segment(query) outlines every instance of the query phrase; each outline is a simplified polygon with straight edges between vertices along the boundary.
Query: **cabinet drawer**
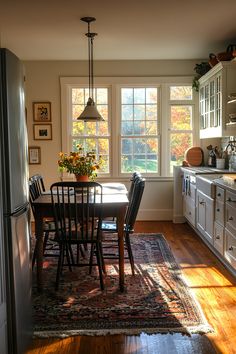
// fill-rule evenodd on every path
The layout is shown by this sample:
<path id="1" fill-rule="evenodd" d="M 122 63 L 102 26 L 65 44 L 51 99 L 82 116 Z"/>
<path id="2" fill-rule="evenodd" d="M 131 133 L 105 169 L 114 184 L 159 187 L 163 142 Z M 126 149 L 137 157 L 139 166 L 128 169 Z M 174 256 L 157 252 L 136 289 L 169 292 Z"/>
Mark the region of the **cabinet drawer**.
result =
<path id="1" fill-rule="evenodd" d="M 224 227 L 216 222 L 214 224 L 214 235 L 213 244 L 216 249 L 223 255 L 224 255 Z"/>
<path id="2" fill-rule="evenodd" d="M 225 190 L 222 188 L 218 186 L 216 188 L 216 200 L 223 202 L 224 202 L 225 198 Z"/>
<path id="3" fill-rule="evenodd" d="M 221 224 L 224 225 L 224 203 L 220 202 L 222 201 L 216 200 L 215 209 L 215 221 L 216 221 Z"/>
<path id="4" fill-rule="evenodd" d="M 226 191 L 226 202 L 231 205 L 236 208 L 236 193 L 231 192 L 227 190 Z"/>
<path id="5" fill-rule="evenodd" d="M 235 269 L 236 267 L 236 239 L 233 235 L 229 230 L 225 229 L 225 254 L 224 252 L 225 257 L 230 263 Z"/>
<path id="6" fill-rule="evenodd" d="M 227 202 L 226 205 L 226 229 L 227 227 L 230 231 L 233 228 L 236 232 L 236 208 Z"/>

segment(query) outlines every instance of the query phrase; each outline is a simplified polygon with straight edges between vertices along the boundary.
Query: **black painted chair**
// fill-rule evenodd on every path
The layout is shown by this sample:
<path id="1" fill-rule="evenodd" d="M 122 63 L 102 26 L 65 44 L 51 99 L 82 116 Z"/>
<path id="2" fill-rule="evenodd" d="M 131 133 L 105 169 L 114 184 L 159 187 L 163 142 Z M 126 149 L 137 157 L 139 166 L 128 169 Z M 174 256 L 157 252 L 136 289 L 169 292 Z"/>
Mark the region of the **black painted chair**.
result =
<path id="1" fill-rule="evenodd" d="M 56 229 L 56 239 L 59 245 L 60 251 L 57 270 L 56 281 L 56 289 L 58 289 L 60 277 L 64 266 L 68 266 L 71 271 L 73 267 L 81 267 L 88 266 L 90 273 L 93 266 L 98 266 L 101 290 L 104 290 L 103 273 L 103 264 L 101 240 L 102 205 L 102 186 L 96 182 L 58 182 L 51 185 L 51 197 L 54 216 L 54 220 Z M 90 251 L 88 262 L 84 258 L 81 262 L 78 252 L 80 246 L 84 246 L 88 247 L 90 244 Z M 76 248 L 77 250 L 76 262 L 74 255 Z M 96 262 L 94 262 L 94 253 L 96 256 Z"/>
<path id="2" fill-rule="evenodd" d="M 43 221 L 44 242 L 43 244 L 44 256 L 47 257 L 55 257 L 58 253 L 53 251 L 58 250 L 57 245 L 54 241 L 55 231 L 55 224 L 52 218 L 45 218 Z M 29 199 L 33 215 L 35 218 L 35 211 L 33 203 L 37 198 L 45 192 L 45 187 L 42 175 L 38 174 L 35 174 L 29 178 Z M 36 241 L 33 253 L 32 262 L 32 267 L 34 267 L 37 251 L 37 239 Z"/>
<path id="3" fill-rule="evenodd" d="M 145 179 L 139 176 L 132 182 L 132 192 L 130 195 L 130 199 L 126 213 L 125 217 L 124 232 L 124 237 L 125 245 L 127 250 L 133 276 L 135 274 L 134 261 L 131 245 L 130 238 L 130 234 L 134 233 L 134 227 L 136 219 L 142 198 L 145 186 Z M 118 255 L 113 253 L 114 246 L 113 242 L 116 241 L 116 248 L 118 248 L 117 241 L 118 243 L 118 238 L 112 239 L 108 236 L 109 237 L 103 237 L 103 259 L 117 259 Z M 117 233 L 117 225 L 116 221 L 103 220 L 102 223 L 101 230 L 103 231 L 103 235 L 108 234 L 108 235 L 112 233 Z M 108 252 L 112 249 L 112 253 Z"/>

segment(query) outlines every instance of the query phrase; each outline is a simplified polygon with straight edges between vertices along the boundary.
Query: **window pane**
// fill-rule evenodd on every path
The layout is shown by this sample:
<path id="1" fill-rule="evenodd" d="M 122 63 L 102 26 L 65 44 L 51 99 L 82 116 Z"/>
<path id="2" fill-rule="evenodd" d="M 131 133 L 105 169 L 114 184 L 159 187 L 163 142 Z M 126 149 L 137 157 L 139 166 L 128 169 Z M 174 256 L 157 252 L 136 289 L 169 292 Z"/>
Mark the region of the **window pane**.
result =
<path id="1" fill-rule="evenodd" d="M 84 104 L 84 89 L 82 88 L 76 88 L 72 89 L 72 104 Z"/>
<path id="2" fill-rule="evenodd" d="M 157 103 L 157 88 L 147 88 L 146 91 L 146 103 L 150 103 L 152 104 Z"/>
<path id="3" fill-rule="evenodd" d="M 174 130 L 191 130 L 192 128 L 192 106 L 186 106 L 181 105 L 177 106 L 171 106 L 171 129 Z"/>
<path id="4" fill-rule="evenodd" d="M 145 105 L 134 105 L 134 119 L 137 120 L 144 120 L 145 118 Z"/>
<path id="5" fill-rule="evenodd" d="M 134 104 L 141 103 L 145 103 L 145 88 L 135 88 L 134 91 Z"/>
<path id="6" fill-rule="evenodd" d="M 108 122 L 99 122 L 98 124 L 97 122 L 98 128 L 98 135 L 101 136 L 108 135 Z"/>
<path id="7" fill-rule="evenodd" d="M 171 160 L 170 169 L 172 174 L 173 172 L 173 166 L 177 166 L 182 165 L 182 163 L 184 159 L 184 154 L 187 149 L 192 146 L 193 142 L 193 138 L 191 133 L 174 133 L 170 134 L 170 144 Z"/>
<path id="8" fill-rule="evenodd" d="M 157 105 L 146 105 L 146 119 L 149 120 L 157 120 Z"/>
<path id="9" fill-rule="evenodd" d="M 121 90 L 121 94 L 122 104 L 133 104 L 133 89 L 131 88 L 122 88 Z"/>
<path id="10" fill-rule="evenodd" d="M 131 139 L 122 139 L 121 144 L 121 150 L 123 155 L 130 154 L 132 154 L 133 148 L 133 144 Z"/>
<path id="11" fill-rule="evenodd" d="M 133 135 L 133 121 L 126 121 L 122 122 L 122 124 L 121 131 L 122 135 Z"/>
<path id="12" fill-rule="evenodd" d="M 129 120 L 133 119 L 133 106 L 131 105 L 123 105 L 122 108 L 122 120 Z"/>
<path id="13" fill-rule="evenodd" d="M 146 122 L 146 133 L 144 134 L 149 135 L 157 135 L 157 126 L 156 121 L 150 121 Z"/>
<path id="14" fill-rule="evenodd" d="M 136 121 L 134 124 L 134 135 L 144 135 L 146 130 L 145 129 L 145 123 L 144 121 L 138 122 L 140 121 Z"/>
<path id="15" fill-rule="evenodd" d="M 83 134 L 84 126 L 83 122 L 78 121 L 76 122 L 71 123 L 73 124 L 72 129 L 72 135 L 76 136 L 81 135 Z"/>
<path id="16" fill-rule="evenodd" d="M 72 108 L 72 119 L 77 119 L 84 109 L 84 105 L 73 105 Z"/>
<path id="17" fill-rule="evenodd" d="M 98 88 L 96 91 L 96 101 L 97 105 L 102 104 L 106 105 L 108 102 L 108 92 L 106 88 Z"/>
<path id="18" fill-rule="evenodd" d="M 192 100 L 192 87 L 190 86 L 171 86 L 170 89 L 170 99 L 173 100 Z"/>
<path id="19" fill-rule="evenodd" d="M 108 120 L 108 106 L 106 105 L 101 105 L 97 104 L 97 108 L 99 112 L 105 120 Z"/>
<path id="20" fill-rule="evenodd" d="M 94 135 L 92 136 L 96 135 L 96 122 L 86 122 L 86 135 Z"/>

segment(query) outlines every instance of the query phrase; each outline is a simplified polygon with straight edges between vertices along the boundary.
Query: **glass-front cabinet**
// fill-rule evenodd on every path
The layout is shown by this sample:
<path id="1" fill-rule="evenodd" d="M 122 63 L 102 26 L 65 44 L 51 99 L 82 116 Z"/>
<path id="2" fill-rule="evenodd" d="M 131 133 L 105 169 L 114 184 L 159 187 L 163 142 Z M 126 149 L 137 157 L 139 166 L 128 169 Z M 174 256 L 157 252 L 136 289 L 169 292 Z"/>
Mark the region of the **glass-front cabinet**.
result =
<path id="1" fill-rule="evenodd" d="M 232 92 L 236 92 L 236 61 L 227 62 L 220 62 L 207 73 L 199 79 L 200 86 L 199 87 L 199 98 L 200 120 L 200 139 L 215 137 L 221 137 L 225 135 L 236 135 L 236 123 L 234 127 L 229 121 L 229 115 L 227 102 L 229 95 L 232 95 Z"/>

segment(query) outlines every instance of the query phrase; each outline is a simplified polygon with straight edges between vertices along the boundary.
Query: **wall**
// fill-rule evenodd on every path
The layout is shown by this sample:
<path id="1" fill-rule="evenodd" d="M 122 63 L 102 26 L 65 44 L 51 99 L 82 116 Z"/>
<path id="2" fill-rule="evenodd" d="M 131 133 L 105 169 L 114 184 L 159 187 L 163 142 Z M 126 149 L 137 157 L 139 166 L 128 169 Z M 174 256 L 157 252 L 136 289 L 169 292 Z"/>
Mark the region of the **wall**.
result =
<path id="1" fill-rule="evenodd" d="M 30 165 L 30 175 L 40 172 L 44 177 L 47 188 L 60 177 L 57 166 L 57 160 L 58 154 L 61 150 L 61 124 L 60 101 L 60 87 L 59 78 L 65 76 L 87 76 L 88 68 L 88 61 L 25 61 L 26 81 L 26 96 L 27 118 L 29 141 L 29 146 L 41 146 L 42 161 L 41 165 Z M 196 63 L 202 61 L 184 60 L 175 61 L 167 60 L 156 61 L 153 60 L 149 61 L 98 61 L 94 63 L 94 71 L 96 76 L 190 76 L 194 75 L 194 68 Z M 168 220 L 172 219 L 173 205 L 173 179 L 169 179 L 157 178 L 158 179 L 147 180 L 145 191 L 140 210 L 139 219 L 148 220 Z M 52 105 L 52 133 L 53 137 L 52 141 L 37 141 L 33 139 L 33 128 L 32 103 L 38 101 L 50 101 Z M 129 186 L 127 179 L 124 183 Z"/>

